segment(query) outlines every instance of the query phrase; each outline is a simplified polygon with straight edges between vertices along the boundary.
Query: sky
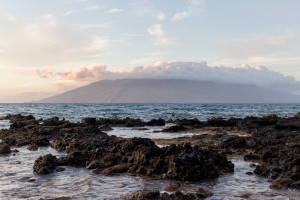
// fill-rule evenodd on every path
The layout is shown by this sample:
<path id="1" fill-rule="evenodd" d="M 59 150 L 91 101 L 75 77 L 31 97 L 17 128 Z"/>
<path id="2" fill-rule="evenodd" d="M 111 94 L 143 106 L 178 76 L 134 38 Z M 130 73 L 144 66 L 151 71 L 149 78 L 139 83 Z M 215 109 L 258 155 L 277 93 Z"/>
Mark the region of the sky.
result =
<path id="1" fill-rule="evenodd" d="M 300 6 L 300 0 L 242 0 L 138 0 L 50 0 L 0 0 L 0 102 L 26 102 L 44 98 L 97 81 L 105 79 L 128 78 L 182 78 L 189 79 L 234 82 L 287 89 L 295 93 L 299 93 L 300 71 L 300 14 L 298 10 Z"/>

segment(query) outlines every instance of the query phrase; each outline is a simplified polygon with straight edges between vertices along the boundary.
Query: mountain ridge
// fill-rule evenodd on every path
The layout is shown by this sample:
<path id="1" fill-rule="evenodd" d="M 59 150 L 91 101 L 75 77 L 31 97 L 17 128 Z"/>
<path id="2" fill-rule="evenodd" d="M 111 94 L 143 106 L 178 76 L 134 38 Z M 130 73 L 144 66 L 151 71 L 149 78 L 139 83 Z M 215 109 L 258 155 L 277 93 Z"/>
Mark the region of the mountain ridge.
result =
<path id="1" fill-rule="evenodd" d="M 104 80 L 96 82 L 47 98 L 41 100 L 36 103 L 300 103 L 300 96 L 281 91 L 277 91 L 253 85 L 226 83 L 219 83 L 208 81 L 202 81 L 178 79 L 118 79 L 114 80 Z"/>

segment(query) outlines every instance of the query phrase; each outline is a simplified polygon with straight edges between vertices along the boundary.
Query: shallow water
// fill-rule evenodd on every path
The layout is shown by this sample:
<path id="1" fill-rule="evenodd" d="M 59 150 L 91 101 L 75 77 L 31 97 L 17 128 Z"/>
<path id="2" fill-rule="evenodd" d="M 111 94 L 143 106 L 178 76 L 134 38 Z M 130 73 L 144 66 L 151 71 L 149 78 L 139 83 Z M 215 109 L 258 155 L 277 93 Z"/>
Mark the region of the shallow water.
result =
<path id="1" fill-rule="evenodd" d="M 9 120 L 0 120 L 0 130 L 3 129 L 8 129 L 10 125 Z"/>
<path id="2" fill-rule="evenodd" d="M 141 127 L 138 128 L 146 128 L 150 130 L 134 130 L 137 128 L 121 127 L 113 127 L 114 130 L 108 131 L 103 131 L 105 132 L 109 135 L 114 135 L 118 137 L 130 138 L 137 137 L 155 139 L 169 139 L 181 137 L 186 137 L 186 136 L 190 137 L 196 134 L 192 133 L 179 133 L 181 132 L 176 133 L 160 132 L 163 129 L 172 125 L 170 124 L 165 125 L 167 126 L 147 127 L 149 126 Z"/>
<path id="3" fill-rule="evenodd" d="M 58 157 L 66 154 L 49 147 L 40 147 L 38 151 L 30 151 L 23 147 L 17 147 L 20 152 L 0 156 L 0 199 L 38 199 L 42 198 L 46 199 L 64 197 L 68 197 L 71 199 L 118 199 L 122 196 L 144 188 L 162 190 L 171 180 L 160 180 L 146 181 L 138 177 L 132 176 L 127 174 L 118 176 L 109 176 L 97 175 L 84 168 L 79 168 L 64 166 L 67 170 L 47 175 L 40 175 L 33 173 L 32 167 L 35 159 L 40 155 L 44 155 L 50 153 Z M 295 190 L 274 190 L 269 188 L 270 184 L 267 179 L 254 175 L 247 175 L 246 172 L 255 170 L 248 165 L 252 162 L 246 162 L 239 158 L 235 158 L 231 160 L 235 165 L 235 173 L 222 175 L 217 179 L 205 181 L 198 183 L 181 182 L 182 186 L 180 189 L 184 192 L 194 192 L 197 188 L 201 187 L 212 191 L 214 195 L 207 199 L 242 199 L 246 197 L 250 199 L 300 199 L 300 192 Z"/>
<path id="4" fill-rule="evenodd" d="M 128 175 L 116 176 L 110 176 L 96 175 L 92 173 L 84 168 L 78 168 L 65 166 L 66 170 L 61 172 L 57 172 L 47 175 L 40 175 L 33 173 L 33 166 L 35 159 L 42 155 L 49 153 L 58 157 L 66 154 L 49 147 L 40 147 L 38 151 L 29 151 L 24 147 L 12 148 L 17 149 L 21 152 L 5 155 L 0 155 L 0 199 L 33 199 L 46 198 L 44 199 L 63 197 L 69 197 L 73 199 L 118 199 L 122 195 L 130 193 L 141 188 L 142 188 L 142 179 Z"/>

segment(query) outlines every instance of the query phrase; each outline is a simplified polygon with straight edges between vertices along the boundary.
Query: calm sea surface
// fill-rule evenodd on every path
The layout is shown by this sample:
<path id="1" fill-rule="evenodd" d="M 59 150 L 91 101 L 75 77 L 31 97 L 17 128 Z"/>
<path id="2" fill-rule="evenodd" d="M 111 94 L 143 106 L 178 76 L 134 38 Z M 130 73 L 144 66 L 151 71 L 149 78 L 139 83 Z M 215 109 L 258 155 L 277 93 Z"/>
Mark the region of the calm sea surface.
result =
<path id="1" fill-rule="evenodd" d="M 4 116 L 8 114 L 19 114 L 27 115 L 31 114 L 37 118 L 47 118 L 55 116 L 72 121 L 79 121 L 85 117 L 94 117 L 98 118 L 102 117 L 109 118 L 123 118 L 127 117 L 136 118 L 140 118 L 144 120 L 148 120 L 159 117 L 164 119 L 177 118 L 197 118 L 202 121 L 213 117 L 221 117 L 228 118 L 233 117 L 242 118 L 248 116 L 262 116 L 272 114 L 276 114 L 283 117 L 286 116 L 292 116 L 299 112 L 300 112 L 300 104 L 0 104 L 0 116 Z"/>
<path id="2" fill-rule="evenodd" d="M 58 172 L 48 175 L 40 175 L 33 173 L 32 167 L 35 159 L 41 155 L 51 153 L 59 157 L 66 154 L 63 152 L 59 152 L 50 147 L 40 147 L 38 151 L 29 151 L 25 145 L 24 147 L 12 147 L 12 149 L 19 149 L 19 153 L 12 153 L 8 155 L 0 155 L 0 199 L 53 199 L 57 198 L 74 199 L 118 199 L 125 195 L 144 188 L 162 190 L 170 180 L 155 180 L 149 181 L 127 174 L 119 176 L 110 176 L 96 175 L 84 168 L 66 167 L 66 171 Z M 19 114 L 27 115 L 31 114 L 37 118 L 46 118 L 57 116 L 74 122 L 79 121 L 85 117 L 126 118 L 124 117 L 139 118 L 146 120 L 160 117 L 164 119 L 175 118 L 198 118 L 202 121 L 212 117 L 222 117 L 226 118 L 235 117 L 242 118 L 248 116 L 262 116 L 272 114 L 276 114 L 283 117 L 288 116 L 293 116 L 300 111 L 300 104 L 0 104 L 0 117 L 10 114 Z M 244 197 L 251 199 L 300 199 L 300 192 L 296 190 L 274 190 L 269 188 L 270 184 L 268 179 L 253 175 L 250 176 L 245 173 L 255 170 L 248 165 L 252 162 L 247 162 L 240 158 L 236 158 L 231 160 L 235 165 L 235 172 L 231 174 L 223 175 L 216 179 L 197 183 L 182 182 L 184 192 L 195 191 L 197 187 L 202 187 L 212 191 L 214 195 L 207 199 L 244 199 Z M 194 135 L 187 133 L 153 133 L 153 130 L 160 130 L 164 127 L 149 127 L 149 130 L 141 131 L 134 130 L 126 127 L 114 127 L 113 131 L 107 133 L 111 135 L 115 135 L 126 137 L 170 138 L 177 137 Z M 0 129 L 9 128 L 9 120 L 0 120 Z"/>

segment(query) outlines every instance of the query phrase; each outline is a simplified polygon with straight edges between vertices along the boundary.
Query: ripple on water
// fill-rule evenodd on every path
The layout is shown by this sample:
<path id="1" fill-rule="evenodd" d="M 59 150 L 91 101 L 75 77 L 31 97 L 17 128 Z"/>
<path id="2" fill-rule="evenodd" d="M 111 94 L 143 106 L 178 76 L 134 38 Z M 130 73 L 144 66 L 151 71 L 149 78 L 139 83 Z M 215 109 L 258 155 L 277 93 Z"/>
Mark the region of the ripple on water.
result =
<path id="1" fill-rule="evenodd" d="M 64 156 L 66 153 L 59 152 L 50 147 L 40 147 L 38 151 L 30 151 L 23 147 L 17 147 L 20 152 L 13 156 L 11 154 L 6 156 L 0 155 L 0 199 L 38 199 L 42 198 L 47 199 L 54 198 L 87 199 L 118 199 L 122 196 L 144 188 L 162 190 L 171 180 L 158 180 L 146 181 L 140 178 L 128 175 L 128 174 L 117 176 L 106 176 L 94 174 L 84 168 L 80 168 L 65 166 L 66 170 L 62 172 L 57 172 L 47 175 L 40 175 L 33 173 L 32 168 L 34 161 L 38 156 L 50 153 L 57 156 Z M 183 192 L 193 192 L 200 187 L 207 189 L 213 192 L 213 196 L 207 199 L 287 199 L 300 199 L 300 192 L 292 189 L 286 190 L 274 190 L 269 188 L 270 184 L 267 179 L 254 175 L 247 175 L 246 172 L 255 170 L 248 165 L 252 162 L 246 162 L 238 158 L 232 159 L 232 161 L 235 165 L 235 172 L 230 174 L 221 175 L 218 179 L 204 181 L 197 183 L 181 182 Z"/>
<path id="2" fill-rule="evenodd" d="M 51 198 L 68 197 L 74 199 L 115 199 L 113 198 L 119 199 L 121 195 L 130 193 L 142 188 L 142 181 L 140 178 L 127 175 L 109 177 L 101 175 L 96 175 L 92 173 L 84 168 L 80 168 L 65 166 L 66 170 L 62 172 L 57 172 L 47 175 L 40 175 L 33 173 L 32 167 L 35 160 L 38 156 L 50 153 L 59 157 L 65 155 L 65 153 L 59 152 L 50 147 L 40 147 L 38 151 L 30 151 L 25 148 L 27 147 L 18 147 L 19 152 L 14 156 L 10 155 L 6 156 L 0 155 L 0 172 L 1 176 L 0 187 L 0 199 L 20 199 L 29 198 L 36 199 L 43 198 L 47 199 Z M 16 164 L 20 160 L 21 164 Z"/>

